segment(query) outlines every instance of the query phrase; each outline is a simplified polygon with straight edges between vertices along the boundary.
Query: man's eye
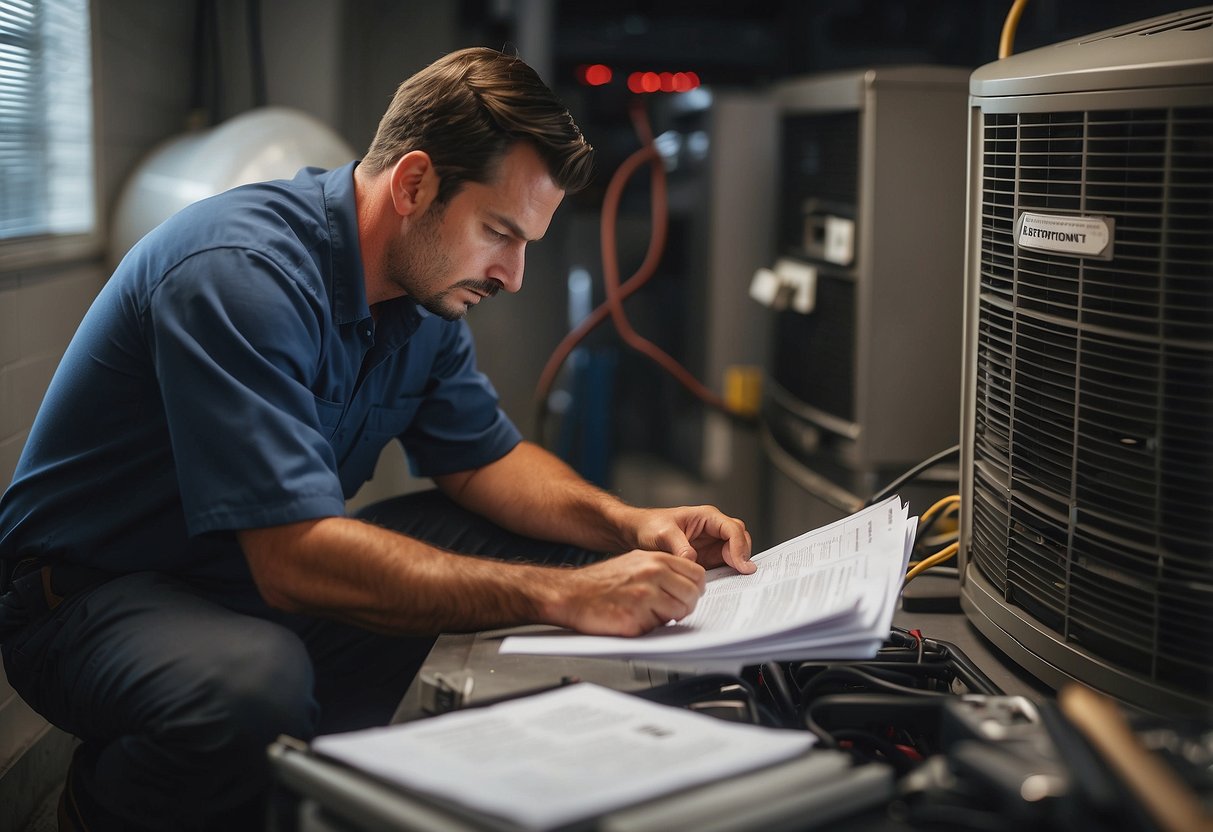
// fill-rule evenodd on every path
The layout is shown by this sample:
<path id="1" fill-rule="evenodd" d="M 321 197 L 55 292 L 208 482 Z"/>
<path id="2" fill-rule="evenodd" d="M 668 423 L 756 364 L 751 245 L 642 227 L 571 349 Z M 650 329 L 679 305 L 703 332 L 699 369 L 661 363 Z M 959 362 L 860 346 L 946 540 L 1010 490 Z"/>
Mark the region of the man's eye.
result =
<path id="1" fill-rule="evenodd" d="M 486 229 L 490 237 L 497 239 L 504 239 L 508 236 L 506 234 L 495 229 L 489 226 L 486 226 Z"/>

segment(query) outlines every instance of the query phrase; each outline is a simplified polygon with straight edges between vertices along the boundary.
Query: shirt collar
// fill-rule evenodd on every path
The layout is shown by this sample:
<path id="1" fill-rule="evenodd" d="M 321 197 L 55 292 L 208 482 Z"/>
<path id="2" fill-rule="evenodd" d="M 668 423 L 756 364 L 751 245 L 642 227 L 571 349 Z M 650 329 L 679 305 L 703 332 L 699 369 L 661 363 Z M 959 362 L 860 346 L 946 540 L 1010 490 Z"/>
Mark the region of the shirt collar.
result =
<path id="1" fill-rule="evenodd" d="M 322 188 L 331 245 L 331 281 L 333 320 L 338 325 L 353 323 L 371 318 L 366 296 L 365 275 L 358 235 L 354 175 L 358 160 L 322 175 Z M 406 297 L 383 303 L 377 327 L 381 331 L 398 331 L 407 339 L 431 313 Z"/>
<path id="2" fill-rule="evenodd" d="M 330 266 L 333 319 L 336 324 L 348 324 L 370 317 L 365 288 L 365 276 L 358 236 L 356 203 L 353 172 L 357 161 L 325 173 L 320 177 L 330 241 Z"/>

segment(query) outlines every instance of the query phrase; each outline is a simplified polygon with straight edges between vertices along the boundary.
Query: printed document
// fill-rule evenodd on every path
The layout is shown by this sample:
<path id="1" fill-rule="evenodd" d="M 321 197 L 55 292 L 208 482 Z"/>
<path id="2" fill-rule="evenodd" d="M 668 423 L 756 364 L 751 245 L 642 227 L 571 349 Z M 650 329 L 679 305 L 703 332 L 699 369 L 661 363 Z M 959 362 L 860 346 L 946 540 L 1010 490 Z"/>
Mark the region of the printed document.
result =
<path id="1" fill-rule="evenodd" d="M 758 568 L 753 575 L 741 575 L 728 566 L 708 571 L 706 590 L 692 614 L 637 638 L 586 636 L 566 631 L 513 635 L 503 641 L 500 652 L 633 659 L 650 663 L 722 669 L 778 659 L 864 659 L 873 657 L 888 634 L 912 547 L 918 518 L 908 517 L 908 507 L 896 496 L 753 556 Z"/>
<path id="2" fill-rule="evenodd" d="M 311 743 L 314 751 L 385 780 L 536 830 L 551 829 L 693 786 L 789 760 L 808 751 L 815 741 L 813 734 L 729 722 L 589 684 L 575 685 L 483 708 L 458 711 L 417 722 L 320 737 Z"/>

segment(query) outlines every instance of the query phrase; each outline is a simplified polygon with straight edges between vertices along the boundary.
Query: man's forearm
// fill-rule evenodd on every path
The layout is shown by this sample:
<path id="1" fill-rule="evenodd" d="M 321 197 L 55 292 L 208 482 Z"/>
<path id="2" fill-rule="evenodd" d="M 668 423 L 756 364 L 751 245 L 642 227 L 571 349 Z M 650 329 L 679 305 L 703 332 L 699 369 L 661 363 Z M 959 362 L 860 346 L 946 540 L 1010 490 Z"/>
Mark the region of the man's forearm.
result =
<path id="1" fill-rule="evenodd" d="M 456 630 L 467 631 L 549 621 L 554 594 L 548 569 L 522 564 L 507 564 L 448 553 L 417 540 L 351 519 L 335 517 L 240 533 L 239 537 L 259 589 L 270 605 L 290 611 L 338 618 L 369 628 L 399 633 L 430 634 Z"/>
<path id="2" fill-rule="evenodd" d="M 481 630 L 523 624 L 554 624 L 593 634 L 636 635 L 691 613 L 704 587 L 704 570 L 699 565 L 658 552 L 634 552 L 580 569 L 556 568 L 495 561 L 448 553 L 397 533 L 346 518 L 335 517 L 237 533 L 259 590 L 270 605 L 284 610 L 336 618 L 380 631 L 417 634 Z"/>

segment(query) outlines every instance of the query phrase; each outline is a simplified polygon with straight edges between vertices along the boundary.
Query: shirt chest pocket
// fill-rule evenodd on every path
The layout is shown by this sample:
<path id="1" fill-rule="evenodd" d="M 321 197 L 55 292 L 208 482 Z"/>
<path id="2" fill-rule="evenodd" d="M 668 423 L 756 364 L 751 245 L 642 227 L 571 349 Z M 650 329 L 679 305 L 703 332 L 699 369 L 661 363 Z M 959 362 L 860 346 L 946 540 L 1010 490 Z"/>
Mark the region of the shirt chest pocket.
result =
<path id="1" fill-rule="evenodd" d="M 421 402 L 421 396 L 395 399 L 391 406 L 376 405 L 369 408 L 360 427 L 354 429 L 344 426 L 337 428 L 334 446 L 337 453 L 339 475 L 346 498 L 351 497 L 372 475 L 382 449 L 395 437 L 402 433 L 411 423 Z"/>
<path id="2" fill-rule="evenodd" d="M 314 401 L 319 426 L 325 439 L 333 442 L 339 430 L 345 408 L 343 404 L 329 401 L 315 396 Z"/>

